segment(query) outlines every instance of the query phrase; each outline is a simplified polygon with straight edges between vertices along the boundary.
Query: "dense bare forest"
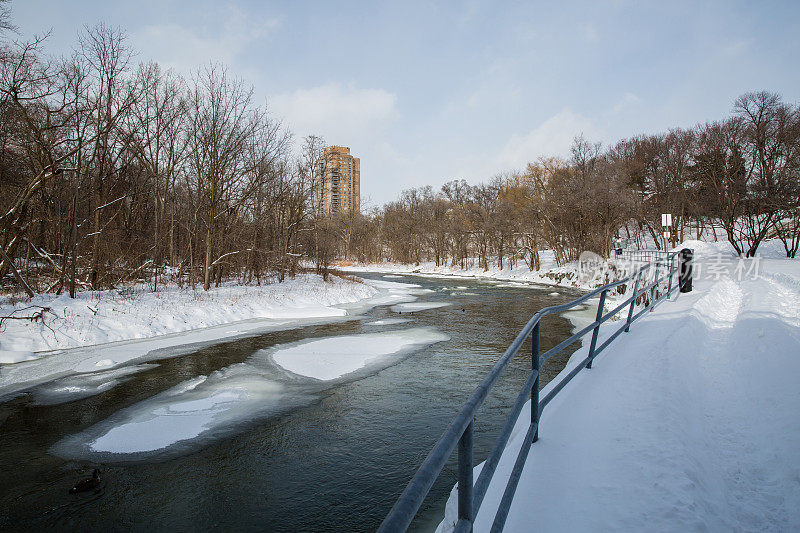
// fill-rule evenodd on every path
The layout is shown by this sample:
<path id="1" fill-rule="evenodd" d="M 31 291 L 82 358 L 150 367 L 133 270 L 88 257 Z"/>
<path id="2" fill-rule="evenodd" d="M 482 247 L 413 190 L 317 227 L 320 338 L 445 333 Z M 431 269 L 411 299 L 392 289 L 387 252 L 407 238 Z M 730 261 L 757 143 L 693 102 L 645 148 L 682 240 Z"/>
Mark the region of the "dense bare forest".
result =
<path id="1" fill-rule="evenodd" d="M 532 269 L 539 269 L 539 250 L 552 249 L 559 264 L 575 260 L 582 251 L 591 250 L 607 256 L 616 235 L 637 246 L 673 244 L 702 234 L 713 227 L 723 233 L 739 255 L 753 256 L 764 239 L 778 238 L 783 242 L 787 257 L 795 257 L 800 243 L 800 108 L 783 102 L 779 95 L 762 91 L 742 95 L 734 103 L 730 117 L 688 129 L 673 129 L 663 134 L 635 136 L 606 149 L 581 137 L 574 140 L 570 159 L 542 158 L 528 165 L 525 171 L 498 177 L 474 187 L 462 180 L 448 182 L 437 191 L 429 187 L 405 191 L 398 200 L 360 221 L 353 234 L 355 259 L 362 261 L 394 260 L 406 263 L 427 261 L 463 267 L 476 262 L 484 268 L 524 261 Z M 662 239 L 661 213 L 672 213 L 674 222 L 669 244 Z"/>
<path id="2" fill-rule="evenodd" d="M 324 271 L 333 260 L 432 262 L 456 265 L 523 262 L 537 270 L 540 250 L 552 249 L 560 263 L 576 259 L 581 250 L 592 250 L 607 255 L 615 234 L 637 241 L 647 234 L 660 245 L 660 213 L 674 213 L 677 241 L 712 225 L 723 228 L 736 252 L 752 256 L 764 239 L 778 237 L 784 242 L 787 256 L 794 257 L 799 245 L 800 108 L 769 92 L 748 93 L 735 100 L 730 117 L 693 128 L 633 137 L 606 149 L 579 136 L 573 143 L 570 159 L 541 158 L 521 172 L 500 176 L 478 186 L 452 180 L 437 190 L 430 187 L 405 191 L 398 200 L 364 215 L 316 218 L 311 200 L 314 166 L 324 147 L 322 138 L 311 136 L 294 145 L 291 134 L 253 98 L 253 90 L 229 74 L 224 65 L 208 64 L 186 79 L 153 63 L 135 64 L 123 32 L 103 25 L 85 30 L 70 55 L 58 59 L 43 53 L 43 39 L 11 43 L 10 24 L 4 11 L 0 74 L 0 277 L 6 288 L 19 287 L 31 293 L 113 288 L 133 282 L 190 284 L 207 288 L 231 278 L 258 283 L 294 275 L 304 263 Z"/>
<path id="3" fill-rule="evenodd" d="M 156 290 L 160 282 L 202 284 L 205 289 L 227 277 L 236 276 L 248 282 L 294 274 L 308 249 L 323 254 L 327 249 L 314 241 L 328 229 L 326 225 L 309 223 L 312 163 L 324 147 L 319 138 L 306 138 L 301 157 L 291 157 L 291 134 L 261 106 L 254 104 L 252 89 L 230 76 L 223 65 L 208 64 L 187 80 L 152 63 L 134 65 L 123 33 L 102 25 L 86 30 L 69 58 L 51 58 L 42 53 L 43 39 L 3 46 L 0 71 L 0 242 L 3 254 L 0 277 L 36 291 L 52 291 L 111 288 L 132 281 L 148 280 Z"/>

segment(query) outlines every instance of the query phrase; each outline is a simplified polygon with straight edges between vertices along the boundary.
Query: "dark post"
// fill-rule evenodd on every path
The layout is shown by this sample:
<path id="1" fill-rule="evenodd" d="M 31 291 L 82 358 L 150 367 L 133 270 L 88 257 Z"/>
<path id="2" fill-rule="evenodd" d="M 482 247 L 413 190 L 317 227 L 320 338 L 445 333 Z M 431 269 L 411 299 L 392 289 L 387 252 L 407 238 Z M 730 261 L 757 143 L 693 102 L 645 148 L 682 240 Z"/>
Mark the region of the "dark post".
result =
<path id="1" fill-rule="evenodd" d="M 592 338 L 590 346 L 589 355 L 589 361 L 586 366 L 586 368 L 592 369 L 592 363 L 596 346 L 600 326 L 599 322 L 603 315 L 604 310 L 604 306 L 607 290 L 604 290 L 601 294 L 598 305 L 598 308 L 596 316 L 596 322 L 598 323 L 595 327 L 593 331 Z"/>
<path id="2" fill-rule="evenodd" d="M 681 293 L 687 293 L 692 291 L 692 272 L 693 250 L 685 248 L 680 251 L 680 262 L 679 285 Z"/>
<path id="3" fill-rule="evenodd" d="M 538 424 L 533 436 L 532 442 L 536 442 L 538 438 L 539 406 L 539 394 L 540 376 L 537 375 L 531 391 L 531 424 Z M 541 368 L 540 361 L 540 322 L 537 322 L 532 333 L 532 367 L 534 371 L 539 372 Z"/>
<path id="4" fill-rule="evenodd" d="M 473 428 L 473 422 L 470 422 L 461 437 L 458 444 L 458 520 L 465 519 L 471 523 L 473 522 Z"/>

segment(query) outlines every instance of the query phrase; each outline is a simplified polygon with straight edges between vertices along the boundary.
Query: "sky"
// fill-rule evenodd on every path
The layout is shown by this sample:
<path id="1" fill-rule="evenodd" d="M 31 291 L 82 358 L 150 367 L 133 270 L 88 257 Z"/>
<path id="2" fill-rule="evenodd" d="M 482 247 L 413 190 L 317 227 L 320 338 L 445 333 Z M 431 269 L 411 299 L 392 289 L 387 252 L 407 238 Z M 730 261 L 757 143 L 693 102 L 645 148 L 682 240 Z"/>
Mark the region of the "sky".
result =
<path id="1" fill-rule="evenodd" d="M 140 61 L 154 60 L 187 76 L 212 60 L 225 63 L 231 73 L 254 87 L 255 98 L 292 132 L 297 149 L 308 134 L 322 135 L 327 143 L 348 146 L 361 161 L 362 210 L 396 199 L 402 190 L 427 185 L 437 188 L 455 178 L 475 184 L 523 167 L 540 156 L 566 156 L 576 135 L 607 145 L 640 133 L 654 133 L 726 117 L 737 95 L 754 90 L 778 91 L 790 103 L 800 102 L 800 2 L 668 1 L 503 2 L 499 1 L 432 2 L 206 1 L 12 0 L 12 17 L 22 39 L 49 31 L 48 46 L 51 53 L 68 55 L 83 28 L 102 22 L 124 30 Z"/>

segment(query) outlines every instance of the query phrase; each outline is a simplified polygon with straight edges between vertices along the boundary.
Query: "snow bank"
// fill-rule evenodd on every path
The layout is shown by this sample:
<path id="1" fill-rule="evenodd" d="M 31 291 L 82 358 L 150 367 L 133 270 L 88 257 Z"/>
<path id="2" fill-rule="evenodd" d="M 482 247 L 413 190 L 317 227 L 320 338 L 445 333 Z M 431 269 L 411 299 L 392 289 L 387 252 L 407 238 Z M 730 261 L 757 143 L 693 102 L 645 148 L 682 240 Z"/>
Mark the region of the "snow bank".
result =
<path id="1" fill-rule="evenodd" d="M 0 314 L 22 316 L 32 314 L 22 309 L 33 305 L 50 309 L 43 314 L 44 321 L 17 320 L 4 322 L 0 343 L 0 364 L 30 359 L 31 352 L 78 347 L 131 339 L 152 337 L 250 319 L 289 319 L 343 316 L 347 312 L 336 305 L 355 302 L 375 296 L 379 292 L 376 286 L 348 281 L 332 276 L 326 283 L 320 276 L 307 274 L 283 282 L 260 286 L 229 285 L 211 289 L 207 292 L 171 287 L 155 293 L 144 287 L 138 287 L 130 294 L 111 291 L 80 293 L 76 299 L 49 294 L 37 296 L 29 302 L 0 305 Z"/>
<path id="2" fill-rule="evenodd" d="M 800 531 L 800 416 L 800 285 L 800 261 L 764 259 L 760 276 L 737 279 L 725 273 L 718 279 L 695 279 L 694 291 L 660 305 L 652 314 L 647 314 L 598 357 L 592 370 L 579 373 L 542 413 L 539 441 L 532 447 L 506 522 L 506 531 L 593 531 L 597 530 L 658 531 Z M 488 531 L 528 425 L 530 408 L 524 407 L 476 519 L 475 531 Z M 457 507 L 454 489 L 438 531 L 452 531 Z M 541 392 L 545 394 L 587 354 L 585 346 L 574 353 L 566 369 Z M 618 326 L 618 322 L 601 328 L 600 343 Z"/>
<path id="3" fill-rule="evenodd" d="M 421 289 L 419 285 L 414 284 L 394 282 L 382 280 L 364 279 L 362 283 L 376 290 L 376 293 L 372 296 L 353 303 L 347 303 L 340 306 L 341 308 L 346 310 L 351 313 L 363 313 L 374 307 L 384 305 L 391 305 L 400 303 L 417 301 L 418 297 L 417 294 L 425 294 L 427 290 Z"/>
<path id="4" fill-rule="evenodd" d="M 55 337 L 40 323 L 14 320 L 0 338 L 0 364 L 0 371 L 0 398 L 6 398 L 48 382 L 79 374 L 89 374 L 116 369 L 127 365 L 182 355 L 211 343 L 269 332 L 357 318 L 351 315 L 377 306 L 417 300 L 411 292 L 420 290 L 418 285 L 382 281 L 352 282 L 333 277 L 327 283 L 318 276 L 302 276 L 284 283 L 260 287 L 226 287 L 198 295 L 190 291 L 172 290 L 154 294 L 147 292 L 135 297 L 101 293 L 99 303 L 83 295 L 73 300 L 51 297 L 51 301 L 64 301 L 66 319 L 47 322 L 55 331 Z M 147 337 L 54 351 L 34 353 L 27 350 L 11 350 L 7 347 L 81 344 L 88 339 L 95 339 Z M 177 332 L 148 337 L 169 329 L 182 329 Z M 120 381 L 108 380 L 105 386 L 110 388 Z M 217 326 L 200 327 L 213 321 L 220 322 Z M 37 298 L 38 303 L 46 303 L 43 296 Z M 90 312 L 87 301 L 94 306 Z"/>
<path id="5" fill-rule="evenodd" d="M 0 350 L 0 364 L 10 364 L 37 359 L 38 357 L 35 353 L 28 350 L 21 351 L 9 350 Z"/>
<path id="6" fill-rule="evenodd" d="M 493 264 L 486 270 L 475 265 L 469 266 L 465 269 L 454 266 L 443 265 L 437 266 L 432 262 L 425 262 L 415 265 L 396 263 L 386 263 L 342 266 L 343 271 L 358 272 L 381 272 L 386 273 L 385 277 L 400 278 L 399 274 L 411 274 L 432 277 L 448 277 L 479 279 L 489 281 L 498 281 L 525 282 L 521 286 L 527 286 L 531 283 L 549 285 L 559 285 L 586 289 L 594 288 L 594 284 L 581 281 L 577 276 L 577 262 L 562 266 L 557 265 L 552 251 L 547 250 L 540 252 L 541 262 L 541 269 L 537 271 L 531 271 L 524 262 L 517 262 L 513 268 L 506 266 L 502 269 Z M 449 286 L 446 290 L 453 290 Z"/>
<path id="7" fill-rule="evenodd" d="M 179 356 L 197 350 L 202 346 L 219 342 L 224 339 L 231 339 L 311 325 L 347 320 L 348 317 L 335 316 L 325 318 L 284 320 L 256 319 L 156 337 L 67 350 L 46 354 L 38 359 L 0 367 L 0 399 L 49 381 L 77 374 L 88 374 L 121 367 L 133 363 L 138 363 Z"/>
<path id="8" fill-rule="evenodd" d="M 320 380 L 333 380 L 366 367 L 377 364 L 388 357 L 408 353 L 413 350 L 418 350 L 434 343 L 449 340 L 449 336 L 433 328 L 421 327 L 380 333 L 338 336 L 301 342 L 292 346 L 277 349 L 271 356 L 274 362 L 292 373 Z"/>

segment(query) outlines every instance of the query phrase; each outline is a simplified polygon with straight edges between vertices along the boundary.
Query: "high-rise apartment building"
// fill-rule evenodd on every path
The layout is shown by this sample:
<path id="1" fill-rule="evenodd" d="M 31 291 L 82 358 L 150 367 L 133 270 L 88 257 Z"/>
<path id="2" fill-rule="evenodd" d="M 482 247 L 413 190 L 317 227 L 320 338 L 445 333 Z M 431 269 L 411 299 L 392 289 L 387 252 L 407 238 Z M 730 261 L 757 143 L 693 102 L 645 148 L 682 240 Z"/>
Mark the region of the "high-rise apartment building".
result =
<path id="1" fill-rule="evenodd" d="M 352 156 L 348 147 L 336 146 L 326 147 L 323 154 L 316 162 L 313 193 L 314 209 L 317 216 L 325 216 L 340 213 L 358 213 L 360 209 L 360 159 Z"/>

